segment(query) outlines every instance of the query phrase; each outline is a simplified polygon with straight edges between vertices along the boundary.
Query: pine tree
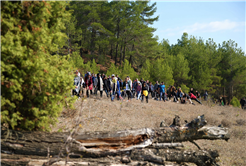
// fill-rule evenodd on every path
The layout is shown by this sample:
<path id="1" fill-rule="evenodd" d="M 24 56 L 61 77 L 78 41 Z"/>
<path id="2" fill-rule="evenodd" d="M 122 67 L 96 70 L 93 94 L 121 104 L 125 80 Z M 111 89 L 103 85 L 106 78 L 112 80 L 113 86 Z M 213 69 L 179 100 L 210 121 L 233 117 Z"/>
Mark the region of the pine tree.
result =
<path id="1" fill-rule="evenodd" d="M 111 63 L 110 69 L 109 67 L 106 74 L 108 76 L 112 76 L 110 75 L 115 74 L 116 76 L 116 74 L 120 75 L 121 73 L 119 69 L 118 70 L 118 66 L 117 68 L 114 63 Z"/>
<path id="2" fill-rule="evenodd" d="M 135 79 L 137 77 L 136 73 L 127 60 L 125 60 L 123 66 L 121 70 L 120 77 L 123 79 L 127 77 L 128 75 L 132 80 Z"/>
<path id="3" fill-rule="evenodd" d="M 177 56 L 173 56 L 167 59 L 171 59 L 172 61 L 171 65 L 173 73 L 173 77 L 177 86 L 180 86 L 182 84 L 187 84 L 189 79 L 189 78 L 188 74 L 190 70 L 189 67 L 188 61 L 186 60 L 183 54 L 179 53 Z"/>
<path id="4" fill-rule="evenodd" d="M 58 49 L 58 45 L 64 45 L 65 34 L 60 31 L 65 28 L 62 20 L 68 16 L 65 7 L 67 2 L 42 2 L 36 1 L 32 2 L 28 1 L 22 2 L 11 2 L 3 1 L 1 7 L 1 40 L 2 44 L 1 57 L 1 88 L 2 92 L 1 101 L 1 123 L 8 124 L 10 128 L 14 129 L 35 130 L 48 130 L 51 124 L 55 123 L 59 114 L 64 106 L 68 105 L 72 106 L 72 102 L 76 99 L 70 97 L 70 93 L 73 86 L 73 74 L 71 64 L 67 61 L 67 57 L 61 57 L 56 55 L 52 56 L 50 54 L 56 53 Z"/>
<path id="5" fill-rule="evenodd" d="M 140 78 L 143 78 L 145 80 L 150 80 L 150 82 L 151 82 L 155 81 L 152 79 L 150 74 L 152 66 L 150 63 L 151 62 L 147 59 L 145 63 L 141 69 Z"/>
<path id="6" fill-rule="evenodd" d="M 153 62 L 153 68 L 152 66 L 151 76 L 154 81 L 155 83 L 155 81 L 164 82 L 166 86 L 170 85 L 173 85 L 174 83 L 173 76 L 173 72 L 171 68 L 170 66 L 169 68 L 168 62 L 163 59 L 157 59 L 157 60 Z"/>

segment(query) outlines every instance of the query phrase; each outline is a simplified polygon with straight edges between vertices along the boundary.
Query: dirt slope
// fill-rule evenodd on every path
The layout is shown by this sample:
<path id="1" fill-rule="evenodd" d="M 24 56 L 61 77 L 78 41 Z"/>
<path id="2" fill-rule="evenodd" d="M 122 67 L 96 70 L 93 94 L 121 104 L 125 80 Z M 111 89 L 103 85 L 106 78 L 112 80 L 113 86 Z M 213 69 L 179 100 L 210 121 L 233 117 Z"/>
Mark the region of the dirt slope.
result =
<path id="1" fill-rule="evenodd" d="M 104 97 L 101 99 L 97 97 L 93 96 L 94 97 L 83 100 L 79 98 L 75 105 L 76 110 L 64 110 L 61 117 L 59 117 L 59 123 L 53 127 L 53 131 L 69 131 L 74 127 L 73 120 L 77 115 L 75 114 L 81 109 L 83 114 L 81 118 L 82 122 L 79 126 L 81 131 L 96 131 L 121 130 L 135 128 L 141 128 L 145 127 L 152 128 L 159 127 L 161 121 L 164 120 L 167 125 L 171 125 L 174 115 L 180 115 L 183 124 L 185 120 L 189 121 L 200 115 L 205 114 L 205 118 L 207 119 L 209 125 L 213 125 L 217 126 L 221 124 L 225 127 L 230 128 L 231 138 L 228 142 L 218 140 L 216 141 L 201 140 L 197 141 L 201 148 L 212 149 L 217 149 L 221 155 L 219 164 L 222 166 L 242 166 L 246 165 L 246 110 L 244 111 L 238 108 L 227 106 L 219 106 L 204 102 L 200 106 L 197 102 L 195 106 L 186 103 L 185 105 L 169 101 L 165 102 L 161 101 L 157 101 L 150 99 L 148 104 L 135 99 L 129 102 L 125 101 L 117 101 L 111 102 L 109 98 Z M 193 144 L 186 142 L 184 144 L 186 149 L 197 149 Z"/>

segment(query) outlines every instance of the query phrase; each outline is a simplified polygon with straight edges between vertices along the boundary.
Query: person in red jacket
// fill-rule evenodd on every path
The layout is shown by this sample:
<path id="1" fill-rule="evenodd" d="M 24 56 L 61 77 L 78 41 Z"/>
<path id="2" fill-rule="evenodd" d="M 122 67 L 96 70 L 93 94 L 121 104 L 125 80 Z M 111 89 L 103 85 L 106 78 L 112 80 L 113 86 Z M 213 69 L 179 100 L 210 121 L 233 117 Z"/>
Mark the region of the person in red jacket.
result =
<path id="1" fill-rule="evenodd" d="M 200 104 L 202 105 L 202 104 L 193 93 L 189 92 L 189 97 L 190 95 L 191 100 L 195 100 L 196 101 Z"/>

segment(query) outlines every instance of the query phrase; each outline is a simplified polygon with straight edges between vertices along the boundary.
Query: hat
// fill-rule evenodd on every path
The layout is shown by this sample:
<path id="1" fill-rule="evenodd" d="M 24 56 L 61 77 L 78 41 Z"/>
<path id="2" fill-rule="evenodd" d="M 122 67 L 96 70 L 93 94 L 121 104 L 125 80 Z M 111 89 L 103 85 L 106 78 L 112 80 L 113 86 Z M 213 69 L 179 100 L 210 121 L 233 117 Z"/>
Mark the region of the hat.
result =
<path id="1" fill-rule="evenodd" d="M 112 73 L 112 77 L 115 77 L 114 73 L 113 75 Z"/>

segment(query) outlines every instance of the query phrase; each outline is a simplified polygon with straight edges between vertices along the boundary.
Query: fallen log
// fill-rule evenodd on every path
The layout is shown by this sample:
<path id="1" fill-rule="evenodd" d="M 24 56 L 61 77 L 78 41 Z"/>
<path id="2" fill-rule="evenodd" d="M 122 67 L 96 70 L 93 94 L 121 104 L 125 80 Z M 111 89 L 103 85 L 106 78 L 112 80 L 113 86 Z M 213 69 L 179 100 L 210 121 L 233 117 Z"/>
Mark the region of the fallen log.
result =
<path id="1" fill-rule="evenodd" d="M 146 153 L 145 149 L 157 148 L 158 149 L 182 146 L 181 144 L 176 142 L 192 141 L 200 139 L 221 139 L 228 140 L 230 136 L 227 128 L 219 127 L 207 127 L 204 116 L 200 116 L 191 122 L 181 126 L 179 118 L 175 117 L 174 122 L 170 127 L 163 127 L 155 129 L 145 128 L 111 132 L 79 132 L 72 135 L 69 133 L 64 133 L 56 132 L 58 133 L 37 132 L 17 131 L 1 129 L 1 152 L 3 153 L 23 155 L 46 156 L 48 153 L 52 156 L 60 154 L 65 157 L 69 151 L 70 157 L 74 157 L 93 158 L 100 157 L 130 155 L 133 150 L 142 149 L 141 156 L 145 156 L 145 161 L 157 163 L 164 163 L 164 161 L 171 161 L 175 160 L 167 156 L 160 156 Z M 186 162 L 182 157 L 177 161 L 182 162 Z M 182 154 L 186 156 L 185 152 L 180 152 L 179 156 Z M 67 140 L 69 140 L 68 144 L 64 145 Z M 173 153 L 171 148 L 169 153 Z M 202 159 L 196 159 L 200 161 Z"/>

